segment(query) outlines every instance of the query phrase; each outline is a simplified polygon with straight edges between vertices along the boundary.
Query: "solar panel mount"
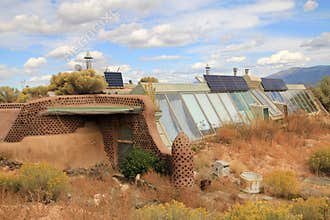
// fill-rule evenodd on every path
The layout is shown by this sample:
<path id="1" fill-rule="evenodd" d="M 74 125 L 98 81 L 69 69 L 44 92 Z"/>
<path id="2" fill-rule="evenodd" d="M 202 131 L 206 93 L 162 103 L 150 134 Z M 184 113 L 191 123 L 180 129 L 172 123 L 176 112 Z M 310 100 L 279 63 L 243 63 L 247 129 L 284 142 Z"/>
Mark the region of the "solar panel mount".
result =
<path id="1" fill-rule="evenodd" d="M 204 77 L 212 93 L 213 92 L 228 92 L 243 91 L 247 91 L 250 89 L 249 88 L 246 82 L 243 77 L 239 76 L 235 76 L 217 75 L 204 75 Z"/>
<path id="2" fill-rule="evenodd" d="M 104 75 L 105 79 L 107 83 L 110 88 L 122 88 L 124 87 L 123 82 L 122 73 L 120 72 L 105 72 Z"/>
<path id="3" fill-rule="evenodd" d="M 288 89 L 285 83 L 282 79 L 263 78 L 261 78 L 262 82 L 261 82 L 263 87 L 265 91 L 284 91 L 288 90 Z"/>

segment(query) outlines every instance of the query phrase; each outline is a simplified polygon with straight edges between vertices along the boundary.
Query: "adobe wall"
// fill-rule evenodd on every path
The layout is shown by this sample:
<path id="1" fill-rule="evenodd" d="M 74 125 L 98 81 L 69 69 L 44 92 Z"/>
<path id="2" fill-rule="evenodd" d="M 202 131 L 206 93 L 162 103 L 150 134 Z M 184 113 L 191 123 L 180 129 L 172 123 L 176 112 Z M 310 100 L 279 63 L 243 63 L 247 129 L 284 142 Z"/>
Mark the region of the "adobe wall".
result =
<path id="1" fill-rule="evenodd" d="M 138 106 L 142 106 L 142 112 L 138 114 L 132 114 L 101 116 L 94 118 L 100 123 L 98 123 L 104 138 L 105 150 L 111 162 L 115 165 L 115 147 L 113 143 L 112 131 L 118 129 L 115 125 L 114 121 L 120 118 L 125 121 L 129 125 L 133 132 L 133 140 L 134 144 L 160 155 L 169 155 L 170 151 L 165 146 L 161 140 L 157 130 L 154 113 L 154 108 L 152 102 L 149 97 L 144 96 L 112 95 L 81 95 L 77 96 L 58 96 L 41 99 L 29 102 L 20 106 L 20 112 L 10 128 L 8 133 L 4 139 L 5 142 L 19 142 L 28 136 L 41 136 L 50 135 L 69 134 L 74 132 L 80 127 L 84 126 L 87 117 L 83 116 L 44 116 L 40 114 L 49 107 L 70 106 L 77 106 L 82 105 L 87 106 L 104 105 L 117 105 Z M 6 108 L 6 105 L 0 105 L 0 109 Z"/>
<path id="2" fill-rule="evenodd" d="M 39 162 L 46 162 L 59 169 L 86 168 L 93 166 L 98 163 L 109 160 L 108 159 L 104 149 L 103 137 L 96 123 L 88 123 L 82 128 L 78 128 L 74 133 L 66 134 L 25 137 L 21 142 L 12 143 L 4 142 L 0 143 L 0 152 L 9 156 L 11 160 L 34 163 Z"/>

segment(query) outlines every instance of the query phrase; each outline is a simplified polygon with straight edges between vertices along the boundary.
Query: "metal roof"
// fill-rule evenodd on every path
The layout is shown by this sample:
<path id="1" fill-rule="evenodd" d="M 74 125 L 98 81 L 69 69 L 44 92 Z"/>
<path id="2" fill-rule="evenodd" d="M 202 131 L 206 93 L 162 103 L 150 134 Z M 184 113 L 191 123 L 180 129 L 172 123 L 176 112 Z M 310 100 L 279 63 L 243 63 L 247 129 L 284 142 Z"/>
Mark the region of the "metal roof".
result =
<path id="1" fill-rule="evenodd" d="M 307 88 L 302 84 L 288 84 L 286 85 L 288 89 L 289 90 L 304 90 Z"/>
<path id="2" fill-rule="evenodd" d="M 207 84 L 205 83 L 153 83 L 152 85 L 155 90 L 156 93 L 162 93 L 181 92 L 210 92 L 210 90 Z M 148 83 L 141 83 L 141 84 L 144 88 L 146 87 Z"/>
<path id="3" fill-rule="evenodd" d="M 61 106 L 59 107 L 48 107 L 48 109 L 41 114 L 44 115 L 104 115 L 115 114 L 136 113 L 140 112 L 142 108 L 139 106 Z"/>
<path id="4" fill-rule="evenodd" d="M 261 82 L 263 87 L 265 91 L 286 91 L 288 89 L 286 85 L 282 79 L 263 78 L 261 78 L 262 82 Z"/>

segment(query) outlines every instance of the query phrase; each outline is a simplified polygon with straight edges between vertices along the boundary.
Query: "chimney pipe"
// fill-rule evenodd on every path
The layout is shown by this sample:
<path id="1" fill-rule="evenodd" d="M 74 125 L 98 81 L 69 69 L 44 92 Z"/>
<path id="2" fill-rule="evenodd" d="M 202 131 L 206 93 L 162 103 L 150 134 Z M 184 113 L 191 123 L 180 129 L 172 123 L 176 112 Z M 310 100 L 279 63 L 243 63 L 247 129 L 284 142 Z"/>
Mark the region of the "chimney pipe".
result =
<path id="1" fill-rule="evenodd" d="M 209 75 L 210 71 L 211 68 L 210 68 L 208 64 L 207 64 L 205 68 L 206 74 L 207 75 Z"/>
<path id="2" fill-rule="evenodd" d="M 249 69 L 245 69 L 245 74 L 248 75 L 249 73 Z"/>
<path id="3" fill-rule="evenodd" d="M 234 67 L 233 70 L 234 76 L 237 76 L 238 68 Z"/>

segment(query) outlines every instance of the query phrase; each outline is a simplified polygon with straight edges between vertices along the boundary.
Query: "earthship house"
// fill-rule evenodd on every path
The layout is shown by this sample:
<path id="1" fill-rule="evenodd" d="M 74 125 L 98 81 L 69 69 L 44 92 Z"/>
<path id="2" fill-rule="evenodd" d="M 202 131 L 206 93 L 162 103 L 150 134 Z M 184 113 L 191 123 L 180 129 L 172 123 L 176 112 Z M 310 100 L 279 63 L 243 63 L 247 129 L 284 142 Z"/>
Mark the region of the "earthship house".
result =
<path id="1" fill-rule="evenodd" d="M 67 134 L 73 133 L 79 128 L 84 127 L 86 123 L 92 122 L 96 123 L 103 136 L 104 149 L 111 163 L 114 167 L 118 167 L 118 162 L 126 155 L 133 146 L 138 146 L 144 149 L 152 152 L 162 157 L 167 157 L 170 153 L 163 143 L 157 131 L 155 120 L 155 115 L 152 102 L 148 97 L 142 96 L 114 95 L 81 95 L 77 96 L 57 96 L 41 99 L 23 104 L 4 104 L 0 105 L 0 123 L 3 125 L 0 134 L 0 139 L 6 143 L 20 142 L 25 138 L 29 136 L 43 136 Z"/>
<path id="2" fill-rule="evenodd" d="M 237 69 L 233 76 L 215 75 L 210 75 L 210 67 L 207 67 L 207 74 L 197 78 L 199 82 L 193 83 L 152 83 L 155 99 L 159 105 L 160 111 L 156 114 L 153 99 L 147 96 L 146 91 L 150 84 L 141 83 L 136 86 L 130 85 L 124 85 L 121 73 L 117 72 L 105 72 L 105 79 L 110 87 L 101 95 L 55 96 L 41 99 L 22 104 L 0 104 L 0 152 L 6 152 L 19 159 L 32 162 L 45 161 L 64 169 L 70 168 L 91 166 L 104 159 L 108 159 L 115 168 L 134 146 L 138 146 L 157 155 L 162 158 L 171 161 L 174 172 L 172 178 L 176 186 L 192 186 L 193 159 L 188 141 L 196 141 L 208 136 L 216 134 L 217 129 L 227 123 L 249 123 L 259 117 L 268 120 L 281 120 L 291 113 L 302 110 L 312 114 L 317 114 L 325 110 L 316 100 L 311 92 L 302 85 L 287 85 L 281 80 L 255 77 L 245 70 L 245 76 L 237 76 Z"/>

